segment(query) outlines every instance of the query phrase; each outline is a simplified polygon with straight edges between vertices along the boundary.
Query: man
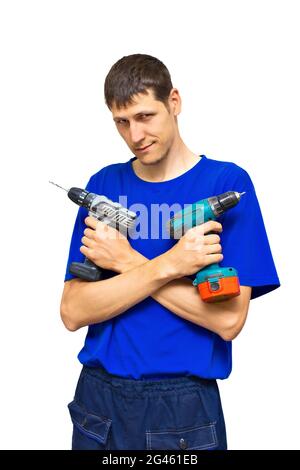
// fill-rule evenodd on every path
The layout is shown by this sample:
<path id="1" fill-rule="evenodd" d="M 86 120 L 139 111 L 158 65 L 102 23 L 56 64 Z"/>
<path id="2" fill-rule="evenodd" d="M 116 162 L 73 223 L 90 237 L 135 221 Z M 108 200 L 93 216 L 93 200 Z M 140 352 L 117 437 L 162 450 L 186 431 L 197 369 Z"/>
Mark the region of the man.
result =
<path id="1" fill-rule="evenodd" d="M 62 320 L 68 330 L 74 331 L 84 326 L 89 326 L 85 344 L 78 357 L 83 366 L 74 399 L 69 405 L 73 425 L 73 449 L 227 449 L 226 434 L 221 403 L 216 380 L 227 378 L 231 371 L 231 342 L 240 332 L 246 320 L 250 300 L 277 288 L 279 284 L 259 206 L 251 179 L 245 171 L 233 163 L 217 161 L 194 153 L 184 143 L 179 132 L 177 118 L 181 110 L 181 95 L 172 84 L 170 74 L 162 61 L 148 55 L 137 54 L 121 58 L 112 68 L 105 79 L 105 98 L 119 133 L 135 156 L 126 163 L 109 165 L 90 178 L 87 189 L 116 201 L 126 195 L 128 208 L 135 211 L 135 205 L 149 209 L 142 219 L 147 229 L 141 227 L 144 237 L 115 237 L 117 231 L 88 216 L 84 209 L 79 210 L 73 233 L 61 307 Z M 178 241 L 164 236 L 163 227 L 153 214 L 162 204 L 183 206 L 229 190 L 247 192 L 241 202 L 221 217 L 220 222 L 212 221 L 191 229 Z M 204 267 L 224 260 L 225 266 L 233 266 L 238 270 L 241 287 L 240 295 L 232 299 L 211 304 L 203 302 L 192 282 L 195 273 Z M 75 278 L 68 272 L 71 261 L 82 261 L 85 256 L 104 269 L 104 280 L 89 283 Z"/>

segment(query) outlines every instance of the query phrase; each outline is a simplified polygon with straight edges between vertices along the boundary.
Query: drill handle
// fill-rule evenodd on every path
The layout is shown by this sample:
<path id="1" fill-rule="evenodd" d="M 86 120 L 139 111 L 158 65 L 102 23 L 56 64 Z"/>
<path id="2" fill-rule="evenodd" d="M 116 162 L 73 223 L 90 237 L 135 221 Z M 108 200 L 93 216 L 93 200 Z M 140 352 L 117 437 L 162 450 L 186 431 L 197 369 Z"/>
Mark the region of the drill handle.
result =
<path id="1" fill-rule="evenodd" d="M 102 279 L 102 272 L 100 268 L 94 263 L 87 258 L 86 257 L 83 263 L 75 262 L 71 263 L 70 269 L 70 273 L 81 279 L 92 282 L 98 281 Z"/>

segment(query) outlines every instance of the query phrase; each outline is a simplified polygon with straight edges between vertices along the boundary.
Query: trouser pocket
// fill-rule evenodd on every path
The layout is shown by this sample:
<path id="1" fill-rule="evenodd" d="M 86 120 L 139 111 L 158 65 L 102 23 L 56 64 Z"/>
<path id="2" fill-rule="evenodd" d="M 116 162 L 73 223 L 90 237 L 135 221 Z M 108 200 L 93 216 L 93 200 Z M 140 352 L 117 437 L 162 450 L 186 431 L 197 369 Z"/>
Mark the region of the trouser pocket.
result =
<path id="1" fill-rule="evenodd" d="M 196 450 L 213 449 L 218 447 L 218 443 L 216 429 L 216 422 L 212 422 L 204 425 L 194 426 L 191 428 L 185 428 L 174 430 L 164 430 L 156 431 L 150 430 L 146 432 L 146 436 L 147 450 Z"/>
<path id="2" fill-rule="evenodd" d="M 68 406 L 73 425 L 72 450 L 104 450 L 109 448 L 109 435 L 112 422 L 110 419 L 99 415 L 93 412 L 86 410 L 83 405 L 74 400 Z"/>

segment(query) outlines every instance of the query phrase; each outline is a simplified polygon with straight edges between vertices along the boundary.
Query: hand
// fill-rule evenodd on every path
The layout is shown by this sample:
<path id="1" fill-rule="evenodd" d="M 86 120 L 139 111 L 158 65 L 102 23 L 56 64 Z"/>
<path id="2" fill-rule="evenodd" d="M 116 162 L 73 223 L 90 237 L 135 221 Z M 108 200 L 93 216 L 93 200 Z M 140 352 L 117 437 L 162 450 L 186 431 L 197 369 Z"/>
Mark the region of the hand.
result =
<path id="1" fill-rule="evenodd" d="M 84 235 L 81 240 L 84 245 L 80 247 L 80 251 L 90 260 L 93 261 L 96 265 L 105 269 L 112 270 L 120 273 L 128 270 L 132 263 L 137 258 L 137 253 L 130 245 L 126 237 L 117 230 L 90 216 L 85 219 L 85 223 L 89 227 L 84 230 Z"/>
<path id="2" fill-rule="evenodd" d="M 223 255 L 221 254 L 222 248 L 220 244 L 220 237 L 216 234 L 209 234 L 209 232 L 222 232 L 222 225 L 215 221 L 210 221 L 190 229 L 189 229 L 181 239 L 169 250 L 162 256 L 168 271 L 175 278 L 179 278 L 196 273 L 203 268 L 208 265 L 222 261 Z"/>

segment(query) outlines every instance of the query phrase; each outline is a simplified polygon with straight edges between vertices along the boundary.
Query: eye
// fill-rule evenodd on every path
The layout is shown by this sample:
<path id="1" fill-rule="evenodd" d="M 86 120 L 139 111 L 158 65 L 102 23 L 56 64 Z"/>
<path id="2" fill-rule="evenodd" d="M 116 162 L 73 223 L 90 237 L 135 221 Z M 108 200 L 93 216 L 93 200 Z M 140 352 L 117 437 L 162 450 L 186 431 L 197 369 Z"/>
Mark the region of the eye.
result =
<path id="1" fill-rule="evenodd" d="M 123 125 L 127 123 L 127 121 L 123 119 L 119 119 L 121 120 L 117 120 L 116 123 L 116 124 L 120 124 Z"/>
<path id="2" fill-rule="evenodd" d="M 149 118 L 153 115 L 151 114 L 142 114 L 141 116 L 140 114 L 140 119 L 145 120 L 148 118 Z"/>

